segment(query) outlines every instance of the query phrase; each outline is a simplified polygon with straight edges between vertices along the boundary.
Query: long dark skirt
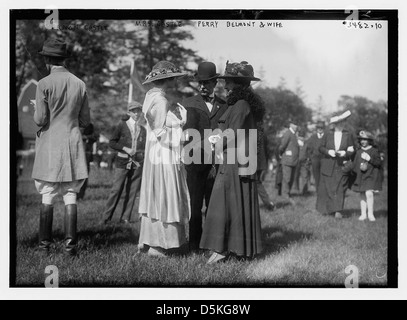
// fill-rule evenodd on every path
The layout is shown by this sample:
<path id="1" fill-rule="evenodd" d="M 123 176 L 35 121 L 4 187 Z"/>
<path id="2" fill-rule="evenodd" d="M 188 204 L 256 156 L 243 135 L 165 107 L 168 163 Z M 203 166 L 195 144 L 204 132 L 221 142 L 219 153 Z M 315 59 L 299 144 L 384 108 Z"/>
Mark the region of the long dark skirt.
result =
<path id="1" fill-rule="evenodd" d="M 240 256 L 252 257 L 262 251 L 261 228 L 258 199 L 257 185 L 255 180 L 239 177 L 236 170 L 230 168 L 224 173 L 219 173 L 216 178 L 212 192 L 200 244 L 200 248 L 213 250 L 220 253 L 225 252 L 230 252 Z"/>
<path id="2" fill-rule="evenodd" d="M 324 214 L 338 212 L 342 211 L 344 207 L 344 203 L 346 191 L 348 188 L 348 175 L 344 174 L 340 166 L 336 166 L 333 171 L 332 176 L 327 176 L 321 173 L 320 178 L 317 194 L 317 199 L 316 208 L 319 212 Z"/>

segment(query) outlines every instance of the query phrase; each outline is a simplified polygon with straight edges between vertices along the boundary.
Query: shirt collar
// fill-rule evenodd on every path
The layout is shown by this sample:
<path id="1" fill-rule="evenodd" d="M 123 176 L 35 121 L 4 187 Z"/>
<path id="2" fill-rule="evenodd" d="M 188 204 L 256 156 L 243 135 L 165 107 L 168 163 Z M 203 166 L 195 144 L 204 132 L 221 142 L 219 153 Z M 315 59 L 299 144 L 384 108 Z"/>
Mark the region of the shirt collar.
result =
<path id="1" fill-rule="evenodd" d="M 136 123 L 135 120 L 131 117 L 128 119 L 129 124 L 130 124 L 133 128 Z"/>

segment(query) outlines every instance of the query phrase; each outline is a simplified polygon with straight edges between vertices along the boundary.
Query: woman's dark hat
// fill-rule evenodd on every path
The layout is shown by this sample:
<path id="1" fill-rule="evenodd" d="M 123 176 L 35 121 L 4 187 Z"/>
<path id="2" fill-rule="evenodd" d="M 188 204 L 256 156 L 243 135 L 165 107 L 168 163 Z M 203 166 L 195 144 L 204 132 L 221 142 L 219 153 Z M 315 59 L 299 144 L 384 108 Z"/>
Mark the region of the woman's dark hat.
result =
<path id="1" fill-rule="evenodd" d="M 260 79 L 255 77 L 254 76 L 254 71 L 252 66 L 247 63 L 249 62 L 243 61 L 239 63 L 229 63 L 229 61 L 227 61 L 225 71 L 223 76 L 219 76 L 220 79 L 229 79 L 234 78 L 247 79 L 253 81 L 260 81 Z"/>
<path id="2" fill-rule="evenodd" d="M 198 65 L 198 69 L 195 78 L 198 81 L 205 81 L 214 79 L 218 78 L 220 74 L 216 72 L 216 66 L 214 63 L 210 62 L 203 62 Z"/>
<path id="3" fill-rule="evenodd" d="M 177 77 L 183 76 L 187 74 L 186 72 L 183 72 L 173 64 L 171 62 L 165 61 L 161 61 L 157 63 L 157 64 L 153 66 L 152 70 L 146 77 L 144 82 L 142 83 L 143 85 L 151 82 L 163 79 Z"/>
<path id="4" fill-rule="evenodd" d="M 359 133 L 358 137 L 357 137 L 360 141 L 360 139 L 364 139 L 373 141 L 374 139 L 373 135 L 369 132 L 364 130 L 361 130 Z"/>
<path id="5" fill-rule="evenodd" d="M 67 43 L 62 41 L 63 40 L 55 39 L 48 39 L 44 42 L 43 46 L 42 51 L 38 52 L 40 55 L 53 57 L 68 58 L 69 56 L 67 49 Z"/>

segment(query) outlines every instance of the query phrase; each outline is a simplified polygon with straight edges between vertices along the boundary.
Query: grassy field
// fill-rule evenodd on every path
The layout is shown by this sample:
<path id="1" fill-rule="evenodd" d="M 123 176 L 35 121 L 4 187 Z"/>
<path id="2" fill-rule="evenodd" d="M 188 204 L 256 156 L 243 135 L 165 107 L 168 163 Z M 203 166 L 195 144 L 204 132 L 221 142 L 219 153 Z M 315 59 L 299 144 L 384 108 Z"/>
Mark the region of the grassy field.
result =
<path id="1" fill-rule="evenodd" d="M 27 176 L 18 178 L 17 188 L 16 211 L 10 213 L 16 215 L 16 242 L 15 281 L 13 285 L 24 287 L 44 287 L 45 269 L 49 265 L 57 265 L 59 272 L 59 287 L 229 287 L 345 287 L 345 279 L 350 275 L 344 271 L 348 265 L 357 266 L 359 275 L 359 287 L 387 287 L 388 278 L 387 179 L 381 193 L 375 196 L 375 213 L 377 222 L 359 222 L 359 195 L 348 190 L 345 206 L 345 217 L 339 220 L 332 217 L 320 215 L 315 209 L 316 196 L 311 185 L 311 194 L 306 197 L 295 196 L 296 204 L 292 206 L 278 200 L 274 186 L 273 177 L 270 173 L 264 185 L 277 204 L 277 209 L 270 213 L 261 206 L 261 217 L 265 248 L 262 255 L 252 261 L 244 261 L 233 258 L 215 265 L 206 265 L 206 255 L 189 254 L 182 248 L 165 259 L 152 257 L 143 254 L 135 255 L 138 238 L 139 224 L 124 225 L 120 224 L 100 225 L 103 210 L 112 181 L 112 175 L 108 170 L 92 168 L 86 198 L 78 203 L 78 217 L 79 257 L 74 259 L 66 257 L 62 252 L 64 204 L 60 198 L 54 208 L 54 243 L 50 256 L 44 257 L 37 250 L 40 197 L 35 190 L 33 181 Z M 120 205 L 113 219 L 118 219 Z"/>

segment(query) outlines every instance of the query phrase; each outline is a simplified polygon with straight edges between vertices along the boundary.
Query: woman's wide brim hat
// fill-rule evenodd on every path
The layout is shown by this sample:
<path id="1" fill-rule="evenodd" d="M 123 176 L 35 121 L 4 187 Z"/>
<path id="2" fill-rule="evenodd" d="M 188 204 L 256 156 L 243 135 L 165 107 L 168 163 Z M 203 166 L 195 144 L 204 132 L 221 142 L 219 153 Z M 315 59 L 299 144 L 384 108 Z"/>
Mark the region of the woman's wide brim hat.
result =
<path id="1" fill-rule="evenodd" d="M 374 139 L 373 134 L 367 131 L 363 130 L 361 130 L 358 135 L 357 137 L 359 140 L 363 139 L 367 140 L 371 140 L 373 141 Z"/>
<path id="2" fill-rule="evenodd" d="M 348 110 L 346 111 L 340 115 L 332 117 L 330 120 L 329 124 L 335 124 L 343 121 L 347 119 L 351 114 L 352 113 Z"/>
<path id="3" fill-rule="evenodd" d="M 144 82 L 142 83 L 143 85 L 149 83 L 159 80 L 170 78 L 185 76 L 188 73 L 184 72 L 183 72 L 172 63 L 167 61 L 161 61 L 157 63 L 157 64 L 153 66 L 152 70 L 146 77 Z"/>
<path id="4" fill-rule="evenodd" d="M 203 62 L 198 65 L 198 69 L 195 78 L 198 81 L 209 81 L 207 80 L 217 79 L 220 75 L 220 74 L 216 72 L 216 66 L 214 63 L 210 62 Z"/>
<path id="5" fill-rule="evenodd" d="M 255 77 L 254 76 L 254 71 L 252 66 L 245 61 L 243 61 L 239 63 L 230 63 L 227 60 L 224 75 L 219 76 L 220 79 L 246 79 L 252 81 L 260 81 L 260 79 Z"/>
<path id="6" fill-rule="evenodd" d="M 48 39 L 44 42 L 42 50 L 37 53 L 44 56 L 63 58 L 68 58 L 69 56 L 68 50 L 67 43 L 59 39 Z"/>

